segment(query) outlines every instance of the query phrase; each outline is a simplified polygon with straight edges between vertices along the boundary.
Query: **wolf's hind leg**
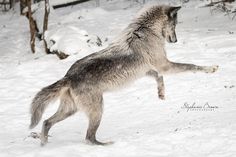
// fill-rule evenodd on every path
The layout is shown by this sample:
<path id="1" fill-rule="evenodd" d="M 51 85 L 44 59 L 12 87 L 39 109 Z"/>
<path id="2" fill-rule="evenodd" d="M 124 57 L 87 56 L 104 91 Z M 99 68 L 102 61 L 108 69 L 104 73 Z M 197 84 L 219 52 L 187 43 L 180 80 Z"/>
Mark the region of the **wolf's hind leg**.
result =
<path id="1" fill-rule="evenodd" d="M 61 97 L 61 102 L 59 107 L 56 113 L 48 119 L 43 122 L 43 125 L 40 140 L 41 138 L 41 145 L 45 145 L 48 141 L 48 133 L 51 127 L 55 124 L 59 122 L 76 113 L 77 109 L 73 100 L 72 99 L 70 94 L 69 91 L 66 91 Z"/>
<path id="2" fill-rule="evenodd" d="M 103 100 L 102 96 L 92 96 L 92 99 L 90 95 L 90 101 L 87 101 L 86 106 L 86 113 L 89 119 L 89 125 L 87 130 L 86 139 L 89 143 L 94 144 L 101 145 L 105 145 L 112 144 L 112 142 L 109 142 L 105 143 L 101 142 L 96 139 L 96 133 L 101 121 L 103 110 Z"/>

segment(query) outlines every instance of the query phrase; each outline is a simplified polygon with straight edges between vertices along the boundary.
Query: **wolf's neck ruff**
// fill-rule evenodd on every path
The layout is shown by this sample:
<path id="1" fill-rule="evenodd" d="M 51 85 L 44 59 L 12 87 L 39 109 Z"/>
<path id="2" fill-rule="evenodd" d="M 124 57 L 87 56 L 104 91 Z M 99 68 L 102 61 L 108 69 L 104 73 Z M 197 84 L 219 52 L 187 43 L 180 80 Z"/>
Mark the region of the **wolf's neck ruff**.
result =
<path id="1" fill-rule="evenodd" d="M 138 41 L 142 41 L 139 43 L 145 47 L 146 44 L 150 49 L 150 46 L 156 47 L 157 42 L 158 43 L 162 45 L 166 44 L 165 43 L 166 34 L 167 34 L 165 31 L 170 29 L 165 28 L 168 22 L 168 16 L 170 16 L 169 10 L 173 10 L 173 7 L 167 6 L 153 6 L 141 11 L 141 12 L 137 18 L 133 20 L 117 39 L 113 42 L 117 42 L 125 48 L 128 49 L 132 48 L 133 43 L 137 42 Z M 175 35 L 175 32 L 169 32 L 171 35 L 171 33 Z M 152 44 L 149 43 L 154 43 Z"/>

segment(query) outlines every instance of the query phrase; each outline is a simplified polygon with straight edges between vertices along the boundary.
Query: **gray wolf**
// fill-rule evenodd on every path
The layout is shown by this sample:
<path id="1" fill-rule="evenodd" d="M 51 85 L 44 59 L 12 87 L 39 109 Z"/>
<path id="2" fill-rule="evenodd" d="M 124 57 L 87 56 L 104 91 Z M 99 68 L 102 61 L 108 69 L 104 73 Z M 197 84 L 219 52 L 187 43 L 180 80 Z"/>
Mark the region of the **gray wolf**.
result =
<path id="1" fill-rule="evenodd" d="M 164 99 L 164 84 L 162 75 L 167 74 L 185 72 L 197 72 L 214 73 L 218 68 L 218 66 L 200 66 L 192 64 L 175 63 L 167 59 L 165 49 L 165 41 L 172 43 L 178 42 L 175 31 L 175 29 L 177 22 L 177 13 L 180 7 L 164 6 L 152 6 L 144 11 L 136 18 L 128 26 L 119 37 L 106 48 L 79 60 L 72 65 L 64 77 L 58 81 L 44 88 L 36 94 L 31 105 L 31 121 L 30 128 L 34 128 L 39 122 L 45 109 L 50 102 L 59 98 L 60 100 L 60 105 L 56 113 L 48 119 L 43 122 L 43 124 L 40 138 L 42 146 L 48 142 L 48 133 L 51 127 L 57 123 L 63 120 L 79 111 L 85 112 L 89 120 L 89 124 L 86 136 L 86 140 L 92 144 L 106 145 L 104 144 L 110 144 L 101 142 L 96 139 L 96 133 L 101 121 L 103 110 L 103 93 L 125 85 L 143 76 L 151 76 L 155 78 L 158 84 L 159 96 Z"/>

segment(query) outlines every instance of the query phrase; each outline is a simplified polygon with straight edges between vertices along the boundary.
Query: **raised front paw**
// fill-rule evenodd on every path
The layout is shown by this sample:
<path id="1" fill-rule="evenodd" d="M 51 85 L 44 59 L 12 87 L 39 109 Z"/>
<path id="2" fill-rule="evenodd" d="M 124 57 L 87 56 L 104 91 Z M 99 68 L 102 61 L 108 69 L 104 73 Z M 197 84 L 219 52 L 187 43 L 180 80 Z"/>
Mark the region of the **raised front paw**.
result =
<path id="1" fill-rule="evenodd" d="M 208 73 L 213 73 L 217 71 L 219 67 L 218 65 L 215 65 L 211 66 L 205 67 L 205 72 Z"/>

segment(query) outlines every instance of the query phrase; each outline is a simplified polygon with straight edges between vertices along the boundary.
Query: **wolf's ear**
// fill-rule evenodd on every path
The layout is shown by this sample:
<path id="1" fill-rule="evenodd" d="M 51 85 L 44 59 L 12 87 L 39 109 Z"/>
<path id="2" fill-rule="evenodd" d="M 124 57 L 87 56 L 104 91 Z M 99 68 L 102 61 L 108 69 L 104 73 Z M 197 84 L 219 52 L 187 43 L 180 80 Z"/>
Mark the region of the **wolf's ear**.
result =
<path id="1" fill-rule="evenodd" d="M 177 6 L 179 7 L 171 7 L 169 10 L 169 16 L 172 18 L 176 17 L 177 13 L 177 11 L 181 9 L 181 6 Z"/>

